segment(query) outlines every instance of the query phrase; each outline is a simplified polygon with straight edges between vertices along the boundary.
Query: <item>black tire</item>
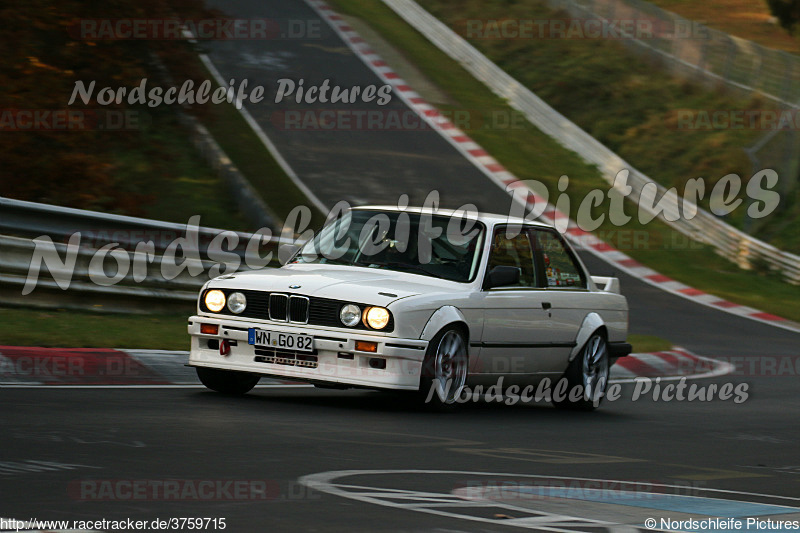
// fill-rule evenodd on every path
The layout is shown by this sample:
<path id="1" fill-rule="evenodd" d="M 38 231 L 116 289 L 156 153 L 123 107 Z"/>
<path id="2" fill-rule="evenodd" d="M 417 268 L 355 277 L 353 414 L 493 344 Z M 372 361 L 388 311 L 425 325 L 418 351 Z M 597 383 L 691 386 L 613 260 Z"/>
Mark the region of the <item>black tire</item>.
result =
<path id="1" fill-rule="evenodd" d="M 203 367 L 196 367 L 196 371 L 199 379 L 206 387 L 217 392 L 230 395 L 243 395 L 253 389 L 260 379 L 260 375 L 243 372 L 225 370 Z"/>
<path id="2" fill-rule="evenodd" d="M 422 402 L 428 407 L 438 410 L 449 410 L 457 407 L 457 401 L 465 385 L 469 363 L 467 338 L 460 327 L 450 326 L 439 332 L 429 344 L 422 366 L 419 390 L 417 394 L 418 400 Z"/>
<path id="3" fill-rule="evenodd" d="M 556 399 L 556 393 L 560 388 L 557 384 L 553 391 L 552 403 L 556 408 L 585 411 L 592 411 L 599 406 L 607 390 L 610 368 L 609 352 L 605 336 L 600 332 L 595 332 L 590 337 L 577 355 L 570 363 L 562 378 L 567 380 L 567 393 Z M 569 398 L 579 397 L 575 402 Z"/>

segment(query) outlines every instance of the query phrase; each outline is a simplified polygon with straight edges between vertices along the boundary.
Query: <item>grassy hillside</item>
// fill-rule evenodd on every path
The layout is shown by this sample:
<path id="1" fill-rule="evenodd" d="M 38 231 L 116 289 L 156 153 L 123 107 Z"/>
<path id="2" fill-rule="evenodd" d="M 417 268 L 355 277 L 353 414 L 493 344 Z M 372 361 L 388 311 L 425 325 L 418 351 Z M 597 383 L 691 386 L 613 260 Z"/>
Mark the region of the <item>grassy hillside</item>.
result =
<path id="1" fill-rule="evenodd" d="M 800 287 L 788 285 L 772 274 L 741 270 L 734 264 L 716 255 L 710 247 L 687 241 L 682 235 L 656 220 L 642 225 L 635 216 L 623 228 L 616 227 L 607 220 L 595 232 L 598 236 L 637 260 L 672 278 L 732 301 L 738 302 L 798 321 L 800 317 L 797 301 L 800 297 Z M 404 22 L 379 0 L 331 0 L 334 7 L 343 14 L 358 18 L 379 34 L 409 63 L 414 65 L 445 96 L 448 103 L 437 102 L 437 107 L 443 111 L 480 110 L 485 113 L 496 112 L 503 116 L 511 116 L 514 112 L 486 87 Z M 467 133 L 521 180 L 541 180 L 556 197 L 556 183 L 562 173 L 570 177 L 567 193 L 574 209 L 591 189 L 608 189 L 597 169 L 584 163 L 576 154 L 562 147 L 531 124 L 523 121 L 512 127 L 485 127 L 481 124 L 465 129 Z M 626 213 L 635 213 L 634 206 L 626 204 Z"/>
<path id="2" fill-rule="evenodd" d="M 679 122 L 682 113 L 712 112 L 718 110 L 752 110 L 759 114 L 776 108 L 772 102 L 756 94 L 745 97 L 676 77 L 648 59 L 632 52 L 619 40 L 555 38 L 492 38 L 491 32 L 467 32 L 467 21 L 512 20 L 560 20 L 569 18 L 567 12 L 551 10 L 538 0 L 529 0 L 511 3 L 501 0 L 466 2 L 451 0 L 421 0 L 420 4 L 464 37 L 506 71 L 560 112 L 653 179 L 668 187 L 677 187 L 680 193 L 689 179 L 702 178 L 710 188 L 722 177 L 732 172 L 748 180 L 754 171 L 744 149 L 765 135 L 763 130 L 752 128 L 706 128 Z M 800 232 L 797 227 L 800 186 L 786 193 L 776 213 L 751 226 L 755 235 L 789 251 L 800 252 Z M 740 228 L 745 226 L 745 209 L 739 209 L 726 217 L 726 221 Z M 783 177 L 796 183 L 796 177 Z"/>
<path id="3" fill-rule="evenodd" d="M 689 19 L 699 21 L 710 27 L 757 43 L 767 47 L 794 53 L 800 53 L 800 41 L 797 37 L 797 32 L 792 36 L 775 21 L 774 21 L 766 0 L 650 0 L 651 3 Z"/>

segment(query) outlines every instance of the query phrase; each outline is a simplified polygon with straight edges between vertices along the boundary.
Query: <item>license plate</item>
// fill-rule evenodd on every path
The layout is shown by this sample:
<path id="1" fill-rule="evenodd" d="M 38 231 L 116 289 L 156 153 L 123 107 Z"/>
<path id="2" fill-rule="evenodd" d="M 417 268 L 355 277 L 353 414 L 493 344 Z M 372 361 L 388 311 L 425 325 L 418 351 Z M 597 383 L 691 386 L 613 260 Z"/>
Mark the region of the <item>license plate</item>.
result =
<path id="1" fill-rule="evenodd" d="M 312 352 L 314 349 L 312 336 L 301 334 L 278 332 L 250 328 L 248 331 L 248 344 L 253 345 L 303 352 Z"/>

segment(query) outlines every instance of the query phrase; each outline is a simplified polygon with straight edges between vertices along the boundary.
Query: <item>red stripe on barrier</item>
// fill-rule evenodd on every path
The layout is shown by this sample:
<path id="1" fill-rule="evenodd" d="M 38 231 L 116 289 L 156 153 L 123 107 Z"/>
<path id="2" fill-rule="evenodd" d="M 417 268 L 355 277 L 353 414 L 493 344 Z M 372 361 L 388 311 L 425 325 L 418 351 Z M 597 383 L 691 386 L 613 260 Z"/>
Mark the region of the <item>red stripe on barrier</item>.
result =
<path id="1" fill-rule="evenodd" d="M 681 366 L 681 362 L 682 358 L 678 357 L 675 353 L 667 352 L 656 352 L 651 354 L 661 359 L 668 364 L 673 367 L 677 368 Z"/>
<path id="2" fill-rule="evenodd" d="M 169 384 L 163 378 L 124 352 L 111 349 L 77 349 L 26 347 L 0 346 L 0 354 L 4 359 L 0 368 L 0 376 L 4 379 L 39 382 L 50 385 L 104 385 L 133 384 Z"/>
<path id="3" fill-rule="evenodd" d="M 707 372 L 713 368 L 713 364 L 706 361 L 702 360 L 695 356 L 686 352 L 680 351 L 671 351 L 667 352 L 657 352 L 651 353 L 679 371 L 677 375 L 688 375 Z M 703 367 L 698 369 L 698 363 Z"/>
<path id="4" fill-rule="evenodd" d="M 643 266 L 643 265 L 634 259 L 628 258 L 630 259 L 625 259 L 617 262 L 619 265 L 630 268 L 637 268 Z"/>
<path id="5" fill-rule="evenodd" d="M 646 363 L 635 357 L 625 357 L 618 360 L 616 364 L 617 365 L 628 370 L 638 376 L 647 377 L 657 377 L 665 375 L 662 371 Z"/>
<path id="6" fill-rule="evenodd" d="M 701 359 L 693 354 L 685 351 L 683 350 L 673 350 L 673 351 L 669 353 L 675 353 L 681 356 L 682 357 L 689 359 L 693 361 L 701 361 Z"/>
<path id="7" fill-rule="evenodd" d="M 749 316 L 764 320 L 773 321 L 784 321 L 785 319 L 781 317 L 769 313 L 763 312 L 754 313 L 749 315 Z"/>
<path id="8" fill-rule="evenodd" d="M 605 252 L 614 251 L 615 249 L 607 243 L 603 242 L 600 242 L 595 244 L 591 245 L 594 249 L 601 252 Z"/>
<path id="9" fill-rule="evenodd" d="M 671 278 L 662 274 L 652 274 L 654 275 L 650 275 L 646 276 L 646 278 L 658 283 L 661 283 L 673 281 Z"/>
<path id="10" fill-rule="evenodd" d="M 706 294 L 705 292 L 691 287 L 686 287 L 688 288 L 680 289 L 678 292 L 691 296 L 697 296 L 701 295 Z"/>
<path id="11" fill-rule="evenodd" d="M 532 194 L 531 197 L 538 203 L 546 203 L 546 200 L 542 197 L 536 194 Z"/>

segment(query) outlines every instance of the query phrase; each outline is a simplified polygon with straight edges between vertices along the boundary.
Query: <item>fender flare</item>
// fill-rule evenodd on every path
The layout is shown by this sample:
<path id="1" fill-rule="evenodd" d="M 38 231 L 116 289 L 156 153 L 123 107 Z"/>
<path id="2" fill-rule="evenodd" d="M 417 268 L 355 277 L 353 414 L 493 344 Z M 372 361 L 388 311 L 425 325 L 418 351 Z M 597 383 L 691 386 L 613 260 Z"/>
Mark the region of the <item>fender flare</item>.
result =
<path id="1" fill-rule="evenodd" d="M 578 354 L 588 340 L 591 335 L 600 328 L 605 326 L 605 323 L 598 313 L 594 312 L 590 312 L 584 319 L 575 340 L 576 344 L 572 349 L 569 356 L 569 361 L 572 361 Z"/>
<path id="2" fill-rule="evenodd" d="M 459 309 L 453 306 L 443 306 L 434 312 L 424 327 L 420 336 L 421 340 L 431 341 L 436 334 L 449 324 L 456 322 L 464 323 L 467 327 L 469 336 L 469 327 L 465 318 Z"/>

